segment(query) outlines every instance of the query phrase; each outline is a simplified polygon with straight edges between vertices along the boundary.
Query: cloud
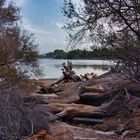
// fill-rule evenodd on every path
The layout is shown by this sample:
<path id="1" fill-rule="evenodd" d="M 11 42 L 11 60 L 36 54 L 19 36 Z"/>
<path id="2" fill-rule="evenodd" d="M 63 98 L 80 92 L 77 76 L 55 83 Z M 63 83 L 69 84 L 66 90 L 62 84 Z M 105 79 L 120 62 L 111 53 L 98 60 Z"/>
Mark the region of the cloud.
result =
<path id="1" fill-rule="evenodd" d="M 42 28 L 31 23 L 28 19 L 24 18 L 23 19 L 23 27 L 24 29 L 37 34 L 47 34 L 51 33 L 45 30 L 47 29 Z"/>
<path id="2" fill-rule="evenodd" d="M 25 29 L 34 33 L 45 34 L 49 34 L 51 32 L 45 31 L 45 30 L 33 25 L 29 24 L 24 24 L 24 27 Z"/>
<path id="3" fill-rule="evenodd" d="M 62 29 L 63 25 L 64 27 L 63 23 L 56 22 L 57 27 L 61 29 Z"/>
<path id="4" fill-rule="evenodd" d="M 17 6 L 21 8 L 22 7 L 23 9 L 23 5 L 24 6 L 30 2 L 32 0 L 6 0 L 6 5 L 7 5 L 12 2 Z"/>
<path id="5" fill-rule="evenodd" d="M 28 0 L 13 0 L 13 2 L 15 2 L 17 6 L 22 7 L 23 6 L 28 2 L 30 1 Z"/>
<path id="6" fill-rule="evenodd" d="M 65 45 L 68 43 L 64 40 L 62 40 L 54 38 L 50 38 L 49 41 L 51 44 L 59 45 L 63 45 L 61 44 Z"/>
<path id="7" fill-rule="evenodd" d="M 36 40 L 39 44 L 39 49 L 40 53 L 48 52 L 58 48 L 58 47 L 62 49 L 64 49 L 67 44 L 67 43 L 63 36 L 59 35 L 57 35 L 52 29 L 52 32 L 47 31 L 45 28 L 42 28 L 33 24 L 28 20 L 24 18 L 23 21 L 23 28 L 33 33 L 35 33 Z M 60 23 L 56 24 L 60 27 L 61 25 Z"/>

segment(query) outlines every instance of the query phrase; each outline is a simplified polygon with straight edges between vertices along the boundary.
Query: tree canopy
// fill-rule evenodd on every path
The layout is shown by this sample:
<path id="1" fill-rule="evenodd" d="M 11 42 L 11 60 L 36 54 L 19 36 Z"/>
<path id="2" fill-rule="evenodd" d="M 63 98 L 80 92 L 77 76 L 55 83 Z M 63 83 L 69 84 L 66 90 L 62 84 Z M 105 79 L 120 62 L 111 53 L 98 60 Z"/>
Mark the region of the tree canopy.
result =
<path id="1" fill-rule="evenodd" d="M 61 59 L 110 59 L 111 56 L 114 52 L 115 51 L 107 48 L 99 48 L 91 47 L 91 48 L 90 52 L 89 50 L 84 50 L 86 49 L 83 50 L 77 49 L 66 52 L 63 50 L 55 50 L 52 52 L 50 52 L 40 55 L 40 58 L 46 58 Z"/>
<path id="2" fill-rule="evenodd" d="M 101 27 L 105 29 L 105 26 L 107 26 L 107 31 L 110 32 L 121 33 L 125 31 L 130 31 L 139 38 L 140 38 L 140 22 L 139 24 L 140 16 L 140 2 L 137 0 L 132 0 L 134 1 L 128 0 L 82 0 L 83 2 L 82 6 L 81 6 L 77 9 L 75 5 L 73 4 L 71 0 L 64 0 L 64 5 L 63 9 L 64 17 L 65 15 L 68 19 L 66 23 L 65 30 L 66 28 L 69 33 L 71 39 L 73 36 L 74 41 L 82 39 L 87 31 L 89 32 L 88 35 L 93 37 L 93 35 L 97 35 L 96 32 L 97 30 L 99 33 L 99 26 L 101 29 Z M 72 33 L 76 30 L 76 34 Z"/>
<path id="3" fill-rule="evenodd" d="M 74 47 L 79 43 L 77 42 L 82 42 L 86 40 L 91 41 L 94 43 L 97 43 L 99 47 L 110 47 L 114 49 L 116 53 L 114 53 L 115 59 L 119 61 L 124 67 L 121 71 L 127 76 L 131 77 L 131 79 L 140 80 L 140 64 L 139 60 L 140 44 L 140 1 L 138 0 L 82 0 L 81 7 L 80 5 L 78 9 L 77 6 L 73 4 L 71 0 L 64 0 L 63 13 L 65 17 L 67 17 L 65 28 L 68 33 L 69 45 L 69 46 Z"/>
<path id="4" fill-rule="evenodd" d="M 20 9 L 13 4 L 12 2 L 7 5 L 6 2 L 6 0 L 0 0 L 0 78 L 4 80 L 13 79 L 19 77 L 24 77 L 28 66 L 28 69 L 36 69 L 38 65 L 37 60 L 38 56 L 37 45 L 35 42 L 34 36 L 21 28 L 18 23 L 20 22 L 17 22 L 21 19 L 20 14 Z M 26 70 L 25 72 L 25 68 L 26 66 Z"/>

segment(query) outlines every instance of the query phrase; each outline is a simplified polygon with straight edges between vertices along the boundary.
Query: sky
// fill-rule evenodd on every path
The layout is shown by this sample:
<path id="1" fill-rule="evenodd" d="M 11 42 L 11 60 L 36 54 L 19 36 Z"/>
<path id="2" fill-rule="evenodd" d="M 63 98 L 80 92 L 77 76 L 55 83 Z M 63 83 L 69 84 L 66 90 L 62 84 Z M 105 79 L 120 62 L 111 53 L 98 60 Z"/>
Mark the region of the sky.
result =
<path id="1" fill-rule="evenodd" d="M 36 41 L 39 45 L 39 51 L 40 53 L 44 53 L 52 51 L 56 49 L 62 49 L 66 50 L 67 43 L 66 40 L 66 34 L 64 30 L 62 28 L 64 24 L 64 18 L 62 13 L 61 12 L 61 8 L 63 5 L 63 0 L 12 0 L 17 6 L 21 8 L 22 23 L 21 21 L 20 23 L 22 27 L 35 35 Z M 81 0 L 73 0 L 75 4 L 76 3 L 77 3 Z"/>

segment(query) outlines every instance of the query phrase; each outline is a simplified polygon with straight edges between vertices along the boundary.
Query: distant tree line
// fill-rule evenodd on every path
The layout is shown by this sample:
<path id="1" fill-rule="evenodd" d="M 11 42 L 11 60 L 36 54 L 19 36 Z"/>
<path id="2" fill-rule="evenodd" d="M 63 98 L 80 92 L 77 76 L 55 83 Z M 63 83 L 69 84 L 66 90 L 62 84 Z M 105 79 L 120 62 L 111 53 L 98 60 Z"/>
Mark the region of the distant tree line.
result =
<path id="1" fill-rule="evenodd" d="M 52 52 L 50 52 L 40 55 L 40 58 L 46 58 L 61 59 L 110 59 L 110 56 L 111 58 L 113 53 L 114 55 L 114 51 L 110 49 L 106 48 L 93 48 L 89 51 L 90 50 L 84 50 L 86 49 L 83 50 L 77 49 L 66 52 L 63 50 L 58 50 L 60 49 L 55 50 Z"/>

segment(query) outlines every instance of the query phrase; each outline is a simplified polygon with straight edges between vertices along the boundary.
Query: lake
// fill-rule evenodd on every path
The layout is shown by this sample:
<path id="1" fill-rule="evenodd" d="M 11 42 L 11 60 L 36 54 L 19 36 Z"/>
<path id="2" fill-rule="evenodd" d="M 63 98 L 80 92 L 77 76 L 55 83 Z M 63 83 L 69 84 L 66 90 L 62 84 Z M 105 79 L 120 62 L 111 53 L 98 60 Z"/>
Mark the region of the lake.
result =
<path id="1" fill-rule="evenodd" d="M 98 75 L 100 75 L 108 71 L 110 66 L 114 63 L 108 60 L 69 60 L 73 64 L 73 69 L 77 75 L 88 73 L 91 73 L 92 72 Z M 62 72 L 61 69 L 63 68 L 62 65 L 64 63 L 68 61 L 68 60 L 64 59 L 40 59 L 40 67 L 43 73 L 44 74 L 40 77 L 38 78 L 57 78 L 61 76 L 62 76 Z"/>

